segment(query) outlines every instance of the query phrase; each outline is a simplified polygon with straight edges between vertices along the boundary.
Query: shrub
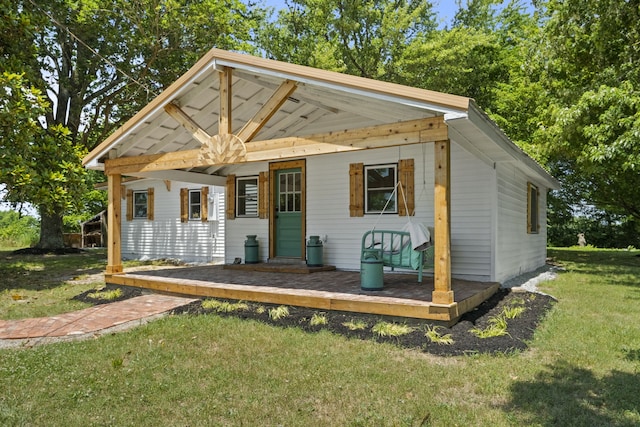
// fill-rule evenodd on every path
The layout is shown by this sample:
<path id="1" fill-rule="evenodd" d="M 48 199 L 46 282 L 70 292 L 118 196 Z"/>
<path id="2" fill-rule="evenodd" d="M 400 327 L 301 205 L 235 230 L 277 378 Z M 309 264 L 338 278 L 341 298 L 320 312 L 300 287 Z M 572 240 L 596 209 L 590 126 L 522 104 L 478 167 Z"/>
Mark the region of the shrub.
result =
<path id="1" fill-rule="evenodd" d="M 410 333 L 414 330 L 409 326 L 395 323 L 391 323 L 382 321 L 373 326 L 372 331 L 376 334 L 382 337 L 386 336 L 395 337 L 405 335 Z"/>

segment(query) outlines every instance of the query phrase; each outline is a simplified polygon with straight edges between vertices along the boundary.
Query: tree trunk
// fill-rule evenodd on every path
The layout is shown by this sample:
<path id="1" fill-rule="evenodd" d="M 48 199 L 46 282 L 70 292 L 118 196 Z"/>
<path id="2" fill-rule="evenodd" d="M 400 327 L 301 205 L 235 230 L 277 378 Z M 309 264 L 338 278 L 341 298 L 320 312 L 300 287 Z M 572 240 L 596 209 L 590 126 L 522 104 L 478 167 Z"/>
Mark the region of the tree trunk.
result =
<path id="1" fill-rule="evenodd" d="M 64 247 L 63 234 L 63 216 L 62 212 L 47 213 L 41 206 L 40 211 L 41 222 L 40 229 L 40 239 L 36 247 L 44 249 L 58 249 Z"/>

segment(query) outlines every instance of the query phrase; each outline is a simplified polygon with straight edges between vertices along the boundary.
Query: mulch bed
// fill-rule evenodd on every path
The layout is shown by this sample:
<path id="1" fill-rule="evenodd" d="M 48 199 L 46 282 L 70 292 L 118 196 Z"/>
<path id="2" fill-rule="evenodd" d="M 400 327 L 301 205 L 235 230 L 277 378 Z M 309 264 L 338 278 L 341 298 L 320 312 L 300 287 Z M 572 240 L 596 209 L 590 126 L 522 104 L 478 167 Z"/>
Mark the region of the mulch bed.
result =
<path id="1" fill-rule="evenodd" d="M 351 338 L 391 343 L 400 347 L 416 349 L 436 355 L 457 355 L 483 353 L 507 353 L 525 350 L 538 325 L 556 301 L 548 295 L 525 292 L 514 292 L 508 289 L 501 289 L 491 298 L 472 311 L 464 315 L 457 324 L 449 328 L 425 320 L 398 318 L 390 318 L 378 315 L 333 311 L 323 312 L 319 310 L 297 307 L 289 307 L 289 316 L 274 321 L 269 315 L 269 309 L 277 307 L 269 304 L 247 303 L 248 309 L 225 313 L 203 309 L 201 300 L 177 309 L 172 313 L 197 315 L 214 313 L 221 316 L 229 316 L 255 320 L 280 327 L 296 327 L 311 333 L 326 330 Z M 499 315 L 505 307 L 521 306 L 525 308 L 521 315 L 508 321 L 507 335 L 489 338 L 479 338 L 469 331 L 475 328 L 484 328 L 488 326 L 491 318 Z M 385 337 L 373 332 L 372 327 L 381 321 L 392 322 L 412 327 L 412 333 L 395 337 Z M 450 334 L 453 340 L 453 344 L 440 344 L 431 342 L 424 334 L 432 326 L 439 326 L 438 332 L 442 335 Z M 325 325 L 311 326 L 310 321 L 314 314 L 323 314 L 327 321 Z M 350 330 L 344 323 L 358 321 L 366 323 L 367 327 L 362 330 Z M 261 313 L 258 309 L 261 305 L 264 309 Z"/>
<path id="2" fill-rule="evenodd" d="M 547 295 L 527 292 L 516 292 L 509 289 L 500 289 L 496 294 L 472 311 L 463 315 L 458 323 L 449 328 L 424 320 L 389 317 L 349 312 L 331 311 L 325 312 L 321 310 L 288 306 L 289 316 L 276 320 L 271 319 L 268 311 L 277 305 L 246 302 L 247 308 L 228 313 L 204 308 L 200 300 L 173 310 L 170 314 L 179 315 L 215 315 L 254 320 L 279 327 L 296 327 L 310 333 L 314 333 L 325 330 L 351 338 L 391 344 L 404 348 L 408 348 L 442 356 L 459 355 L 509 353 L 525 350 L 534 333 L 536 328 L 555 303 L 555 299 Z M 488 338 L 479 338 L 469 330 L 476 328 L 481 329 L 487 327 L 491 319 L 502 314 L 504 307 L 524 306 L 522 314 L 513 319 L 508 319 L 507 335 Z M 396 337 L 382 336 L 372 331 L 373 326 L 383 321 L 406 325 L 413 329 L 410 333 Z M 426 330 L 435 326 L 441 336 L 449 334 L 454 341 L 450 344 L 435 343 L 425 336 Z M 116 300 L 121 300 L 141 295 L 141 289 L 112 285 L 108 285 L 102 290 L 122 289 L 122 295 Z M 96 290 L 90 290 L 73 298 L 92 304 L 101 304 L 117 301 L 113 300 L 108 301 L 89 298 L 88 294 Z M 311 326 L 310 321 L 314 314 L 324 316 L 327 322 L 323 325 Z M 349 322 L 364 322 L 368 327 L 360 330 L 351 330 L 344 324 Z M 238 301 L 224 300 L 218 301 L 233 303 Z"/>
<path id="3" fill-rule="evenodd" d="M 142 295 L 142 289 L 124 286 L 110 284 L 107 285 L 97 290 L 95 289 L 91 289 L 73 297 L 72 299 L 94 305 L 105 304 L 124 300 Z M 121 289 L 121 294 L 118 298 L 107 299 L 97 298 L 90 296 L 98 292 L 105 292 L 114 291 L 118 289 Z"/>

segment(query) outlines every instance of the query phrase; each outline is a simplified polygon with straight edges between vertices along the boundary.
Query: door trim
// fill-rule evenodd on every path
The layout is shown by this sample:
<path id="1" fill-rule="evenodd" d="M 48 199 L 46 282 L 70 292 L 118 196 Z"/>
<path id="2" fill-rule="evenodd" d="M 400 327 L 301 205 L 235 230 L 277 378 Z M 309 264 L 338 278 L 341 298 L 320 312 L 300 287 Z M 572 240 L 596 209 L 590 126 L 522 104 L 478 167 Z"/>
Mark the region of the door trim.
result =
<path id="1" fill-rule="evenodd" d="M 269 195 L 270 202 L 269 223 L 269 258 L 275 258 L 276 248 L 275 242 L 276 210 L 278 203 L 276 199 L 276 173 L 278 170 L 299 168 L 301 171 L 301 213 L 302 217 L 301 224 L 301 247 L 300 260 L 306 260 L 306 160 L 302 159 L 300 160 L 277 162 L 269 164 Z"/>

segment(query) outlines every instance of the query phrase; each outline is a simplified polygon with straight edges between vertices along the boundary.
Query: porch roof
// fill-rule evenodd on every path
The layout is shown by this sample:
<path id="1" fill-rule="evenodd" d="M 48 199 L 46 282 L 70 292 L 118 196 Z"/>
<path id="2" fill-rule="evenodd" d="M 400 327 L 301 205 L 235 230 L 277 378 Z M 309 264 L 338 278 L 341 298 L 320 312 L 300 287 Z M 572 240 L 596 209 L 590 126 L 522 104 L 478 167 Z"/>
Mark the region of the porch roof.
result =
<path id="1" fill-rule="evenodd" d="M 239 135 L 242 145 L 251 156 L 241 161 L 281 159 L 285 150 L 288 156 L 305 157 L 309 155 L 429 141 L 451 138 L 490 163 L 500 161 L 516 161 L 530 174 L 544 180 L 549 187 L 556 188 L 557 182 L 506 137 L 494 123 L 478 109 L 470 98 L 447 94 L 292 64 L 212 48 L 200 61 L 86 156 L 83 162 L 87 168 L 104 169 L 106 158 L 145 158 L 150 163 L 164 153 L 190 153 L 201 148 L 205 139 L 227 134 Z M 223 184 L 224 168 L 235 160 L 194 164 L 179 158 L 164 166 L 129 168 L 123 174 L 131 176 L 180 180 L 206 184 Z M 406 131 L 392 144 L 388 137 L 399 133 L 394 127 L 401 123 L 438 129 L 440 133 L 422 134 L 418 131 Z M 228 69 L 230 77 L 227 100 L 221 77 Z M 385 130 L 388 124 L 388 134 L 371 139 L 370 135 Z M 341 141 L 341 134 L 351 141 Z M 228 129 L 222 128 L 228 118 Z"/>

